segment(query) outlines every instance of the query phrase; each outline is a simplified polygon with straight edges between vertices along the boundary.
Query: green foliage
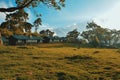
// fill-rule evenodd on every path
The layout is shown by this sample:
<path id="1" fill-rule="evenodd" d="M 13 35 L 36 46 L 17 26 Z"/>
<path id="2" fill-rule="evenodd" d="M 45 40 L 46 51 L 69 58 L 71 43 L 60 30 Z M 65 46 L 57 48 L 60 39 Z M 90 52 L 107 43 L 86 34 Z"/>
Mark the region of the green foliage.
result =
<path id="1" fill-rule="evenodd" d="M 38 33 L 43 37 L 53 37 L 54 34 L 55 33 L 48 29 L 44 30 L 43 30 Z"/>
<path id="2" fill-rule="evenodd" d="M 77 31 L 77 29 L 74 29 L 74 30 L 67 33 L 67 41 L 70 42 L 76 42 L 78 37 L 80 33 L 80 32 Z"/>
<path id="3" fill-rule="evenodd" d="M 24 3 L 24 5 L 30 2 L 30 4 L 25 7 L 34 7 L 32 8 L 37 7 L 39 6 L 37 5 L 40 5 L 42 3 L 46 5 L 46 6 L 53 7 L 56 9 L 62 9 L 60 8 L 65 6 L 64 2 L 66 1 L 64 0 L 56 0 L 58 1 L 54 0 L 33 0 L 35 1 L 29 0 L 16 0 L 16 3 L 18 6 L 22 6 Z"/>
<path id="4" fill-rule="evenodd" d="M 3 31 L 3 35 L 7 35 L 7 30 L 9 35 L 10 34 L 11 36 L 10 32 L 12 32 L 14 34 L 18 34 L 22 35 L 25 33 L 23 32 L 25 28 L 26 33 L 28 30 L 29 32 L 32 26 L 30 23 L 26 22 L 26 21 L 28 18 L 28 12 L 27 14 L 24 10 L 21 10 L 17 11 L 15 13 L 7 14 L 6 18 L 6 22 L 1 23 L 0 27 L 2 31 L 3 28 L 3 30 L 6 29 L 6 31 Z"/>
<path id="5" fill-rule="evenodd" d="M 83 38 L 87 39 L 91 46 L 92 47 L 106 47 L 107 45 L 112 46 L 117 45 L 117 41 L 118 42 L 120 37 L 119 33 L 119 29 L 118 31 L 116 30 L 112 30 L 104 28 L 103 28 L 95 23 L 96 22 L 91 22 L 89 23 L 88 23 L 86 27 L 87 29 L 87 31 L 83 31 L 81 35 Z"/>
<path id="6" fill-rule="evenodd" d="M 42 22 L 41 18 L 37 18 L 34 22 L 35 30 L 36 33 L 38 28 L 38 27 L 43 24 L 40 23 Z"/>
<path id="7" fill-rule="evenodd" d="M 45 4 L 46 6 L 53 7 L 58 10 L 60 10 L 62 6 L 63 8 L 65 6 L 64 2 L 66 1 L 64 0 L 56 0 L 58 1 L 54 0 L 15 0 L 15 3 L 18 5 L 16 7 L 2 8 L 0 8 L 0 12 L 12 12 L 26 8 L 28 8 L 33 7 L 31 8 L 38 7 L 40 4 L 41 6 L 41 3 Z"/>
<path id="8" fill-rule="evenodd" d="M 0 28 L 1 35 L 7 37 L 8 37 L 14 34 L 12 33 L 14 32 L 12 32 L 5 28 L 4 29 Z"/>

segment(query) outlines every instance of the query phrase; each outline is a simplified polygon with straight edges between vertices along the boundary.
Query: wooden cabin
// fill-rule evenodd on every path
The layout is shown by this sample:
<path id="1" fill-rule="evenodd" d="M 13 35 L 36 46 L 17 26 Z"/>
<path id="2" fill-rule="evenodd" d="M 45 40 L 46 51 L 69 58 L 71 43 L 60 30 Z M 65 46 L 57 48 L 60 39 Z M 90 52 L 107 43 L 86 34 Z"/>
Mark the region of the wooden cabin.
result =
<path id="1" fill-rule="evenodd" d="M 59 38 L 57 37 L 50 36 L 47 36 L 43 37 L 43 43 L 54 43 L 59 42 Z"/>
<path id="2" fill-rule="evenodd" d="M 9 39 L 9 45 L 20 45 L 33 44 L 37 44 L 42 42 L 42 38 L 41 37 L 31 36 L 17 35 L 12 35 L 14 36 L 10 36 Z"/>
<path id="3" fill-rule="evenodd" d="M 66 37 L 62 37 L 54 36 L 55 37 L 51 36 L 47 36 L 43 37 L 43 43 L 57 43 L 62 42 L 66 42 L 67 38 Z"/>

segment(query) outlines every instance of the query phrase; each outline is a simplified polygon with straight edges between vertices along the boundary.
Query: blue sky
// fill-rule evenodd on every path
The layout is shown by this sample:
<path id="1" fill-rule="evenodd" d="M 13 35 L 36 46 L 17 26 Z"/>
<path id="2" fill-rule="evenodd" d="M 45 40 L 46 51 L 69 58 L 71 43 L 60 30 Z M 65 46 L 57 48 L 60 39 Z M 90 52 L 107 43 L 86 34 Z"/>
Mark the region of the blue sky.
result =
<path id="1" fill-rule="evenodd" d="M 87 22 L 94 21 L 98 24 L 104 27 L 112 29 L 120 29 L 120 14 L 120 0 L 66 0 L 66 6 L 59 11 L 52 8 L 48 8 L 47 6 L 41 5 L 33 10 L 29 9 L 26 9 L 26 10 L 29 14 L 29 22 L 33 22 L 35 19 L 35 17 L 34 12 L 41 13 L 42 15 L 42 26 L 40 26 L 39 30 L 46 29 L 48 28 L 56 32 L 56 34 L 61 36 L 65 36 L 67 32 L 76 28 L 80 31 L 84 30 Z M 14 6 L 14 0 L 0 0 L 0 7 L 7 7 Z M 3 22 L 5 17 L 4 13 L 0 13 L 0 22 Z"/>

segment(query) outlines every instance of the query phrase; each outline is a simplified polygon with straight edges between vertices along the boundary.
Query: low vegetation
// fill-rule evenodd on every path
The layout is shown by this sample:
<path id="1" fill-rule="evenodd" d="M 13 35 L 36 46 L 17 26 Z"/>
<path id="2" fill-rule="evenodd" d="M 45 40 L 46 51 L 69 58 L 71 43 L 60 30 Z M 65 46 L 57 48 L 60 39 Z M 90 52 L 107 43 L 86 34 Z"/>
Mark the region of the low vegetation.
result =
<path id="1" fill-rule="evenodd" d="M 85 48 L 80 48 L 80 49 L 73 47 L 63 47 L 63 44 L 42 44 L 44 45 L 30 46 L 1 46 L 0 49 L 0 80 L 120 80 L 120 56 L 119 49 L 105 49 Z"/>

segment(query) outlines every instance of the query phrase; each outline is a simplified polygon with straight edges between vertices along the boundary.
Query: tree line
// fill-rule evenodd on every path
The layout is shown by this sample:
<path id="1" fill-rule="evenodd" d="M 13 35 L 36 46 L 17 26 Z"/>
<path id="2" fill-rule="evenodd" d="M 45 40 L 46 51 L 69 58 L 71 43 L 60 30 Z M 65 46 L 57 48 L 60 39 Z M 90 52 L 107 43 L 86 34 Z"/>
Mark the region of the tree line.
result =
<path id="1" fill-rule="evenodd" d="M 73 30 L 68 32 L 64 38 L 64 42 L 76 44 L 80 47 L 80 46 L 93 47 L 111 47 L 115 48 L 120 47 L 120 30 L 105 28 L 104 28 L 101 26 L 92 21 L 92 22 L 87 23 L 86 28 L 86 30 L 82 32 L 80 32 L 76 29 Z M 38 36 L 42 37 L 46 39 L 45 42 L 49 42 L 48 36 L 49 37 L 55 37 L 59 38 L 59 36 L 53 36 L 55 32 L 52 31 L 48 29 L 44 30 L 42 30 L 38 33 L 36 32 L 37 28 L 33 34 L 31 31 L 31 27 L 32 29 L 33 25 L 27 22 L 23 22 L 25 21 L 25 19 L 23 20 L 22 18 L 22 20 L 18 18 L 16 19 L 12 16 L 5 17 L 7 21 L 2 23 L 0 26 L 1 35 L 7 37 L 8 37 L 15 34 L 22 35 L 30 36 L 31 35 Z M 38 27 L 36 26 L 41 25 L 40 20 L 35 20 L 34 24 L 38 29 Z M 19 22 L 20 20 L 19 24 L 16 24 L 18 20 Z"/>
<path id="2" fill-rule="evenodd" d="M 103 27 L 98 25 L 94 22 L 93 21 L 88 23 L 87 22 L 86 28 L 87 29 L 80 34 L 81 33 L 76 30 L 78 29 L 74 29 L 73 31 L 68 32 L 66 38 L 67 36 L 67 40 L 68 42 L 77 43 L 79 42 L 79 44 L 84 44 L 91 47 L 108 47 L 115 48 L 120 47 L 120 30 L 113 29 L 103 28 Z M 77 38 L 80 36 L 82 38 Z"/>
<path id="3" fill-rule="evenodd" d="M 119 30 L 104 28 L 103 27 L 98 25 L 94 22 L 89 22 L 88 24 L 87 22 L 86 30 L 81 33 L 76 30 L 78 29 L 74 29 L 74 30 L 69 32 L 66 34 L 67 42 L 75 42 L 84 43 L 88 42 L 91 47 L 99 47 L 110 46 L 115 47 L 120 45 L 118 43 L 120 42 L 119 38 L 120 40 L 120 30 Z M 39 34 L 37 31 L 40 25 L 42 25 L 42 21 L 41 18 L 37 18 L 33 23 L 29 23 L 28 20 L 29 19 L 28 16 L 29 14 L 23 9 L 21 9 L 13 13 L 7 14 L 6 13 L 6 17 L 5 21 L 0 24 L 0 32 L 2 36 L 8 37 L 15 34 L 21 35 L 25 35 L 30 36 L 28 35 L 40 36 L 45 37 L 43 36 L 48 36 L 53 37 L 54 33 L 55 32 L 48 30 L 50 29 L 40 31 Z M 36 28 L 34 32 L 31 32 L 32 27 Z M 83 38 L 81 39 L 77 38 L 80 37 L 79 36 Z"/>

